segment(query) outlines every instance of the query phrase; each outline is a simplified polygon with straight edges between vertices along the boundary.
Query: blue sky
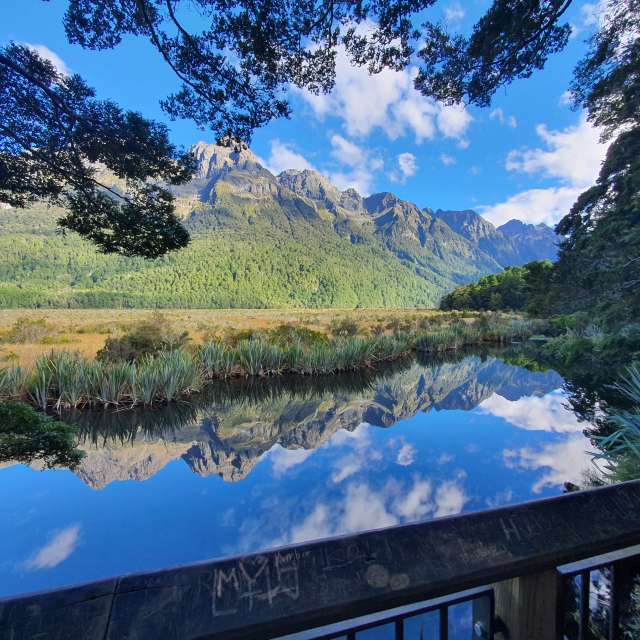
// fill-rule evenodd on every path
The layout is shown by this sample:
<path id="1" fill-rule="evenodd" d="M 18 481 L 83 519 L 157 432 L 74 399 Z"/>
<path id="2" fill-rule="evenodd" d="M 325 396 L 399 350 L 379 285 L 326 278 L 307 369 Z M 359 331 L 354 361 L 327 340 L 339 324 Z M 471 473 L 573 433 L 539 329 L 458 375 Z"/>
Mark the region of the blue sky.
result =
<path id="1" fill-rule="evenodd" d="M 444 108 L 420 96 L 412 87 L 412 69 L 369 76 L 366 71 L 352 68 L 343 56 L 339 58 L 336 89 L 328 96 L 316 97 L 292 90 L 293 118 L 274 122 L 256 132 L 251 148 L 275 172 L 288 168 L 314 168 L 325 174 L 340 188 L 352 186 L 364 194 L 389 190 L 424 207 L 449 209 L 474 208 L 498 225 L 514 217 L 533 222 L 555 223 L 566 213 L 578 194 L 593 183 L 606 149 L 580 112 L 570 110 L 565 98 L 574 65 L 586 49 L 585 41 L 597 22 L 599 9 L 595 3 L 576 0 L 567 15 L 575 31 L 567 49 L 551 59 L 544 70 L 499 91 L 490 108 Z M 0 5 L 0 42 L 16 41 L 34 45 L 68 69 L 81 75 L 103 97 L 168 123 L 174 143 L 187 146 L 199 140 L 213 142 L 212 132 L 200 130 L 190 121 L 170 122 L 159 108 L 159 100 L 177 88 L 176 79 L 147 42 L 130 37 L 112 51 L 92 52 L 67 42 L 62 25 L 65 1 L 15 0 Z M 454 29 L 468 30 L 489 4 L 489 0 L 440 0 L 436 13 Z"/>

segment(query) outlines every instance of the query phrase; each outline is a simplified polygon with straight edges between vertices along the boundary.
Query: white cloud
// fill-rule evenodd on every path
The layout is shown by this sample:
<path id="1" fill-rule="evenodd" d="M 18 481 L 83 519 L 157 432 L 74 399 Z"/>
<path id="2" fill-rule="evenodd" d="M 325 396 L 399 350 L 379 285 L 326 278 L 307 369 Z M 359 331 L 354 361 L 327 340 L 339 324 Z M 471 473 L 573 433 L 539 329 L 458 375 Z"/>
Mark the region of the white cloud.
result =
<path id="1" fill-rule="evenodd" d="M 464 490 L 457 481 L 446 481 L 437 488 L 435 495 L 436 511 L 435 509 L 434 518 L 457 514 L 461 512 L 464 506 L 469 499 Z"/>
<path id="2" fill-rule="evenodd" d="M 594 450 L 588 439 L 581 434 L 572 434 L 563 441 L 544 445 L 537 449 L 527 447 L 517 450 L 505 450 L 503 454 L 505 463 L 508 467 L 532 470 L 546 470 L 543 474 L 533 485 L 532 489 L 534 493 L 538 493 L 547 486 L 561 486 L 566 482 L 579 483 L 584 478 L 584 474 L 592 464 L 592 454 Z"/>
<path id="3" fill-rule="evenodd" d="M 44 45 L 40 44 L 34 44 L 23 42 L 21 44 L 27 47 L 45 59 L 51 62 L 58 72 L 62 75 L 71 76 L 71 71 L 60 57 L 50 49 Z"/>
<path id="4" fill-rule="evenodd" d="M 462 139 L 473 119 L 470 114 L 463 105 L 447 105 L 440 108 L 437 118 L 439 128 L 445 137 L 458 139 Z"/>
<path id="5" fill-rule="evenodd" d="M 296 152 L 291 144 L 283 142 L 276 138 L 271 141 L 271 152 L 269 158 L 261 162 L 270 172 L 276 175 L 288 169 L 294 169 L 299 171 L 308 170 L 315 170 L 314 166 L 302 155 Z"/>
<path id="6" fill-rule="evenodd" d="M 325 172 L 328 179 L 339 189 L 353 188 L 363 195 L 367 195 L 372 191 L 374 180 L 374 173 L 381 170 L 385 163 L 379 158 L 373 157 L 370 151 L 361 147 L 339 135 L 335 134 L 331 138 L 332 156 L 335 160 L 348 167 L 348 171 L 329 171 Z"/>
<path id="7" fill-rule="evenodd" d="M 418 168 L 416 155 L 408 152 L 397 154 L 396 160 L 397 164 L 397 170 L 392 171 L 389 173 L 389 177 L 392 182 L 397 182 L 404 183 L 408 178 L 414 176 Z"/>
<path id="8" fill-rule="evenodd" d="M 491 111 L 489 117 L 493 120 L 497 120 L 501 124 L 506 125 L 513 128 L 517 128 L 517 121 L 514 115 L 506 116 L 503 109 L 498 107 Z"/>
<path id="9" fill-rule="evenodd" d="M 394 140 L 408 132 L 414 136 L 417 143 L 434 138 L 438 130 L 446 137 L 462 140 L 472 120 L 464 106 L 445 106 L 423 96 L 414 88 L 413 81 L 418 70 L 412 67 L 401 71 L 386 69 L 377 74 L 369 74 L 366 68 L 352 65 L 343 47 L 339 47 L 336 62 L 336 85 L 330 94 L 317 96 L 307 91 L 294 89 L 310 106 L 317 118 L 322 119 L 330 115 L 340 118 L 347 133 L 354 137 L 365 137 L 377 128 L 383 130 L 389 139 Z"/>
<path id="10" fill-rule="evenodd" d="M 599 28 L 605 24 L 606 20 L 608 0 L 599 0 L 598 2 L 590 3 L 586 3 L 581 7 L 582 27 L 586 28 L 593 27 Z"/>
<path id="11" fill-rule="evenodd" d="M 315 449 L 287 449 L 276 443 L 267 454 L 272 463 L 273 472 L 274 476 L 278 478 L 283 476 L 290 469 L 302 463 L 314 453 Z"/>
<path id="12" fill-rule="evenodd" d="M 595 182 L 608 147 L 599 140 L 599 131 L 587 122 L 583 115 L 578 123 L 561 131 L 551 131 L 544 125 L 539 125 L 536 131 L 546 147 L 533 149 L 529 148 L 510 151 L 505 166 L 508 171 L 524 173 L 557 180 L 559 185 L 546 188 L 531 189 L 515 194 L 502 203 L 478 206 L 483 216 L 495 224 L 500 224 L 514 218 L 533 223 L 543 222 L 552 225 L 556 223 L 568 213 L 579 195 Z"/>
<path id="13" fill-rule="evenodd" d="M 338 460 L 335 465 L 331 477 L 332 482 L 337 484 L 358 472 L 362 467 L 364 461 L 363 458 L 353 455 L 348 455 Z"/>
<path id="14" fill-rule="evenodd" d="M 566 402 L 566 397 L 559 389 L 542 397 L 530 396 L 524 397 L 514 401 L 509 400 L 497 394 L 493 395 L 481 403 L 477 408 L 478 412 L 499 417 L 516 427 L 527 430 L 567 433 L 581 432 L 583 427 L 573 412 L 565 406 Z"/>
<path id="15" fill-rule="evenodd" d="M 461 5 L 457 2 L 456 2 L 449 5 L 444 8 L 444 16 L 446 21 L 452 23 L 461 21 L 465 16 L 465 12 Z"/>
<path id="16" fill-rule="evenodd" d="M 441 481 L 436 487 L 430 479 L 415 474 L 409 484 L 391 480 L 381 488 L 375 489 L 362 482 L 353 482 L 347 485 L 341 498 L 329 505 L 323 501 L 319 502 L 300 524 L 294 525 L 289 532 L 277 540 L 277 544 L 285 544 L 291 542 L 301 542 L 319 538 L 392 526 L 404 522 L 410 522 L 422 520 L 428 517 L 439 517 L 456 514 L 462 511 L 469 498 L 460 482 L 461 478 Z"/>
<path id="17" fill-rule="evenodd" d="M 408 443 L 404 443 L 399 450 L 396 457 L 396 464 L 403 466 L 408 466 L 412 464 L 415 460 L 417 452 L 414 446 Z"/>
<path id="18" fill-rule="evenodd" d="M 482 216 L 497 226 L 502 224 L 512 219 L 517 219 L 530 223 L 544 223 L 552 225 L 559 221 L 563 216 L 567 214 L 583 189 L 568 187 L 556 187 L 544 189 L 533 189 L 521 192 L 510 197 L 504 202 L 494 205 L 481 205 L 476 207 Z"/>
<path id="19" fill-rule="evenodd" d="M 571 91 L 567 90 L 561 94 L 559 101 L 560 106 L 566 107 L 571 105 L 573 101 L 573 95 Z"/>
<path id="20" fill-rule="evenodd" d="M 430 480 L 426 479 L 422 479 L 416 475 L 413 485 L 410 490 L 402 495 L 395 503 L 393 509 L 405 522 L 420 520 L 432 512 L 434 508 L 430 500 L 432 493 L 432 484 Z"/>
<path id="21" fill-rule="evenodd" d="M 440 155 L 440 161 L 441 161 L 443 165 L 448 166 L 452 165 L 456 163 L 456 159 L 452 156 L 444 153 Z"/>
<path id="22" fill-rule="evenodd" d="M 26 569 L 33 570 L 49 569 L 57 566 L 67 559 L 71 555 L 75 549 L 79 538 L 80 524 L 75 524 L 61 530 L 51 538 L 49 542 L 32 556 L 24 565 Z"/>
<path id="23" fill-rule="evenodd" d="M 578 124 L 560 131 L 551 131 L 544 125 L 538 125 L 536 132 L 545 144 L 546 148 L 515 150 L 509 153 L 506 163 L 507 170 L 527 173 L 531 175 L 540 174 L 545 177 L 557 178 L 567 185 L 575 187 L 588 187 L 595 182 L 608 145 L 600 142 L 599 138 L 600 134 L 599 130 L 590 125 L 583 115 Z"/>
<path id="24" fill-rule="evenodd" d="M 331 137 L 331 144 L 333 148 L 332 153 L 333 157 L 342 163 L 352 167 L 358 167 L 365 163 L 366 159 L 366 154 L 360 147 L 341 136 L 336 134 Z"/>
<path id="25" fill-rule="evenodd" d="M 369 170 L 363 169 L 358 169 L 346 172 L 334 171 L 325 172 L 326 176 L 332 184 L 341 190 L 352 188 L 356 190 L 361 196 L 366 196 L 372 193 L 374 176 Z"/>

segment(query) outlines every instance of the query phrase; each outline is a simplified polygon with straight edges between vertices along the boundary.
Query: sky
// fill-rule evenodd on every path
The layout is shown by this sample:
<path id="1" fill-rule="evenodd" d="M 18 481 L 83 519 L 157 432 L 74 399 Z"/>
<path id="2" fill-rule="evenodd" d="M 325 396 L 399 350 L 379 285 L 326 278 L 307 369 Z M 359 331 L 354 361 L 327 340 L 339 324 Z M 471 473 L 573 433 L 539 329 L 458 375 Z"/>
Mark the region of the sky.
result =
<path id="1" fill-rule="evenodd" d="M 256 132 L 251 147 L 274 174 L 286 169 L 314 169 L 323 173 L 339 188 L 355 187 L 362 195 L 388 190 L 420 206 L 435 209 L 474 209 L 498 226 L 514 217 L 527 222 L 554 224 L 567 213 L 578 195 L 594 182 L 607 147 L 599 142 L 599 132 L 587 123 L 583 113 L 571 109 L 566 98 L 573 68 L 586 50 L 585 40 L 598 23 L 598 1 L 575 0 L 566 16 L 574 31 L 567 49 L 551 58 L 544 69 L 499 91 L 488 108 L 442 106 L 416 92 L 412 84 L 415 67 L 369 76 L 366 70 L 352 67 L 344 55 L 339 55 L 335 88 L 329 95 L 315 96 L 292 88 L 289 94 L 293 112 L 292 118 L 275 121 Z M 0 45 L 13 41 L 31 45 L 66 72 L 79 73 L 97 92 L 98 97 L 113 99 L 123 107 L 167 123 L 174 143 L 186 147 L 200 140 L 214 142 L 213 133 L 184 120 L 170 121 L 160 108 L 159 101 L 178 88 L 178 81 L 149 43 L 142 39 L 128 38 L 112 51 L 92 52 L 67 42 L 62 23 L 65 1 L 7 0 L 0 4 Z M 452 29 L 467 32 L 489 5 L 489 0 L 440 0 L 433 13 Z"/>

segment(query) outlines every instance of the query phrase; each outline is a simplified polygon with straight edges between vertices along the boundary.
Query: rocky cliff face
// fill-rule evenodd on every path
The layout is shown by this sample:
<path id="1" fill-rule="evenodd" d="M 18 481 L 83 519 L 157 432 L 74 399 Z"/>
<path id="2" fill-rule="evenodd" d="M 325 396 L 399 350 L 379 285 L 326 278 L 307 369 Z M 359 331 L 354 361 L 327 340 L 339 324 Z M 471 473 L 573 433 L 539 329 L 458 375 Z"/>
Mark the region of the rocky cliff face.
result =
<path id="1" fill-rule="evenodd" d="M 437 282 L 439 276 L 450 276 L 456 282 L 470 279 L 471 275 L 495 272 L 506 266 L 519 265 L 534 259 L 554 258 L 556 252 L 554 231 L 544 225 L 522 225 L 517 228 L 510 223 L 498 229 L 473 211 L 433 211 L 402 199 L 391 193 L 377 193 L 364 198 L 353 189 L 340 191 L 318 172 L 309 170 L 288 170 L 275 177 L 261 166 L 257 157 L 248 149 L 236 150 L 200 142 L 191 148 L 200 163 L 197 178 L 191 185 L 181 190 L 181 196 L 186 197 L 189 189 L 198 191 L 203 202 L 228 209 L 234 208 L 229 199 L 235 198 L 239 207 L 249 198 L 261 201 L 260 206 L 272 210 L 280 208 L 291 221 L 291 211 L 297 211 L 301 217 L 332 225 L 334 233 L 351 238 L 352 242 L 380 244 L 397 259 L 419 271 L 421 275 Z"/>
<path id="2" fill-rule="evenodd" d="M 114 481 L 143 480 L 152 476 L 171 462 L 181 460 L 200 476 L 218 475 L 228 482 L 240 481 L 249 474 L 264 454 L 277 444 L 288 449 L 315 449 L 327 442 L 340 429 L 352 431 L 364 422 L 380 427 L 391 427 L 397 422 L 433 408 L 470 410 L 495 393 L 512 400 L 523 396 L 544 394 L 561 386 L 562 381 L 555 372 L 532 373 L 496 359 L 471 356 L 456 362 L 446 362 L 425 366 L 416 363 L 401 371 L 382 376 L 366 391 L 356 392 L 333 390 L 313 398 L 296 396 L 279 387 L 278 395 L 267 394 L 265 401 L 251 401 L 239 394 L 234 402 L 203 404 L 185 412 L 181 419 L 164 421 L 172 426 L 165 436 L 144 435 L 136 420 L 132 438 L 125 443 L 100 439 L 98 443 L 81 446 L 87 453 L 76 473 L 82 481 L 94 488 L 99 489 Z M 151 415 L 151 421 L 160 422 L 160 415 Z"/>

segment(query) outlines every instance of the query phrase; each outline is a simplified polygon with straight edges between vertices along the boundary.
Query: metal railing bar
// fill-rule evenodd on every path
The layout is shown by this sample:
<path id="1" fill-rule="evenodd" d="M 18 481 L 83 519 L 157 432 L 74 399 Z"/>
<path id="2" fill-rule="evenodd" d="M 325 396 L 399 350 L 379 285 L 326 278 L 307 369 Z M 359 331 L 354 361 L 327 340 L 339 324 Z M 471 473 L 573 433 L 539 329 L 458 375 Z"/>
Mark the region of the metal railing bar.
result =
<path id="1" fill-rule="evenodd" d="M 445 605 L 439 608 L 439 640 L 448 640 L 448 606 Z"/>
<path id="2" fill-rule="evenodd" d="M 466 602 L 470 602 L 479 598 L 488 598 L 493 601 L 493 589 L 482 587 L 457 593 L 452 597 L 443 597 L 432 600 L 418 602 L 412 605 L 407 605 L 372 615 L 351 619 L 328 625 L 284 636 L 279 636 L 272 640 L 331 640 L 339 638 L 352 631 L 356 632 L 365 631 L 375 627 L 398 622 L 414 616 L 440 611 L 444 607 L 453 606 Z"/>
<path id="3" fill-rule="evenodd" d="M 397 619 L 395 623 L 395 640 L 404 640 L 404 618 L 400 618 L 402 619 Z"/>
<path id="4" fill-rule="evenodd" d="M 598 569 L 619 561 L 628 559 L 636 556 L 640 556 L 640 545 L 635 545 L 607 553 L 598 555 L 575 562 L 557 566 L 557 570 L 565 576 L 576 575 L 587 569 L 592 570 Z"/>
<path id="5" fill-rule="evenodd" d="M 580 584 L 580 612 L 579 635 L 579 640 L 588 640 L 589 636 L 589 631 L 588 627 L 589 623 L 590 604 L 589 600 L 590 594 L 590 571 L 585 571 L 580 574 L 581 581 Z"/>
<path id="6" fill-rule="evenodd" d="M 609 640 L 617 640 L 618 635 L 619 621 L 620 598 L 621 592 L 621 571 L 622 569 L 620 563 L 613 563 L 611 566 L 611 585 L 609 609 Z"/>

